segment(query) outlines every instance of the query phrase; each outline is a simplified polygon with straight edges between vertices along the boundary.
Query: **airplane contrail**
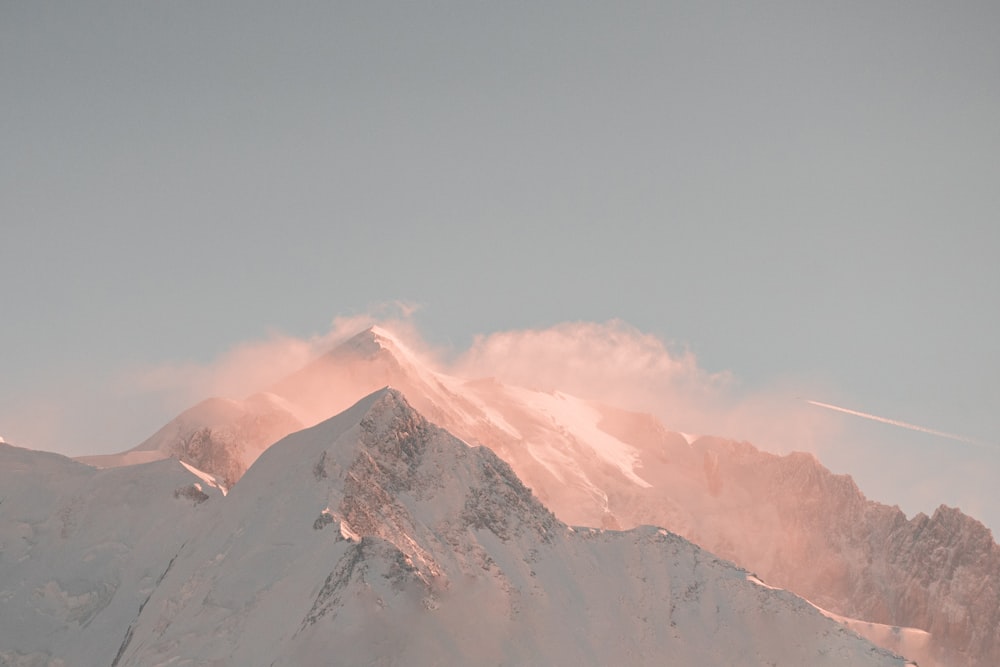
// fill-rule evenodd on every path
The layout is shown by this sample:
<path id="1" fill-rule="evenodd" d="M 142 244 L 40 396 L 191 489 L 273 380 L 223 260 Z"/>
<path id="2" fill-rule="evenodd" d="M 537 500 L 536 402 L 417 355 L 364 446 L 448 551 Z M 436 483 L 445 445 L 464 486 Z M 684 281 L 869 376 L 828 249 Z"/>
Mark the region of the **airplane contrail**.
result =
<path id="1" fill-rule="evenodd" d="M 897 420 L 887 418 L 826 403 L 807 399 L 802 399 L 807 403 L 816 406 L 863 418 L 932 435 L 982 447 L 991 447 L 995 446 L 982 441 L 960 435 L 937 430 Z"/>

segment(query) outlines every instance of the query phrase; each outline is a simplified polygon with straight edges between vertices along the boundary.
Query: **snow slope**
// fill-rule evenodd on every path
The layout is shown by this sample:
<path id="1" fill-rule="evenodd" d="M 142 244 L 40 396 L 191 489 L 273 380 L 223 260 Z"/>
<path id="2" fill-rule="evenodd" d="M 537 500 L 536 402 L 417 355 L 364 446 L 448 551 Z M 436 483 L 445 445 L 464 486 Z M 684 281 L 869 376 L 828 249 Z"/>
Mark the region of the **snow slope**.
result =
<path id="1" fill-rule="evenodd" d="M 220 492 L 176 461 L 162 461 L 109 470 L 98 470 L 61 456 L 0 444 L 0 665 L 68 667 L 75 665 L 108 665 L 113 660 L 117 644 L 185 540 L 202 520 L 210 506 L 221 498 Z"/>
<path id="2" fill-rule="evenodd" d="M 745 572 L 665 530 L 649 527 L 623 532 L 571 528 L 557 520 L 489 449 L 468 446 L 422 418 L 396 390 L 385 389 L 370 395 L 339 416 L 284 439 L 263 454 L 180 553 L 146 603 L 122 647 L 115 665 L 397 665 L 469 664 L 552 665 L 669 664 L 678 666 L 747 665 L 902 665 L 905 661 L 868 643 L 790 593 L 763 588 L 748 581 Z"/>

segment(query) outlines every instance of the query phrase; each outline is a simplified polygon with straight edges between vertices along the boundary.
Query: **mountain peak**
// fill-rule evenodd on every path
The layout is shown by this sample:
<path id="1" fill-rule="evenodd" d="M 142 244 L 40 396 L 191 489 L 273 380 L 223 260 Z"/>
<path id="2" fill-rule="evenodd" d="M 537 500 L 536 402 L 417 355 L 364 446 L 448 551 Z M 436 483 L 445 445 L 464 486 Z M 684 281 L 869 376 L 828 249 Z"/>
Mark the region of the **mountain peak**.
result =
<path id="1" fill-rule="evenodd" d="M 406 348 L 396 336 L 384 328 L 373 325 L 353 335 L 335 347 L 331 353 L 350 351 L 359 352 L 369 355 L 377 354 L 381 349 L 391 351 Z"/>
<path id="2" fill-rule="evenodd" d="M 358 356 L 362 358 L 372 358 L 386 347 L 381 342 L 388 339 L 380 335 L 376 327 L 371 327 L 361 331 L 335 346 L 329 353 L 333 356 Z"/>
<path id="3" fill-rule="evenodd" d="M 423 373 L 427 371 L 425 361 L 397 335 L 377 325 L 373 325 L 349 338 L 334 348 L 330 353 L 332 357 L 340 359 L 371 360 L 379 358 L 409 369 L 413 372 Z"/>

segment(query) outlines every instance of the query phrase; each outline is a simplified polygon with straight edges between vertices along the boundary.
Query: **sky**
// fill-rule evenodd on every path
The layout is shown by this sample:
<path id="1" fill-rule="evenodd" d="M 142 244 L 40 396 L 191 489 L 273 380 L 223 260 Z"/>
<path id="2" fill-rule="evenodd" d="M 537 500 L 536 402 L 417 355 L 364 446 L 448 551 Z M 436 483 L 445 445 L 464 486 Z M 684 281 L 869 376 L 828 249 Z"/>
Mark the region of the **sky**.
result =
<path id="1" fill-rule="evenodd" d="M 837 473 L 850 473 L 869 496 L 913 513 L 956 504 L 1000 530 L 1000 355 L 997 348 L 1000 238 L 1000 5 L 994 2 L 770 2 L 480 3 L 214 2 L 0 2 L 0 434 L 14 444 L 72 454 L 117 451 L 137 445 L 212 383 L 181 384 L 284 343 L 308 352 L 348 322 L 404 319 L 429 347 L 461 360 L 496 333 L 566 331 L 564 323 L 592 323 L 661 342 L 666 355 L 697 365 L 699 378 L 724 378 L 726 402 L 772 422 L 772 436 L 728 418 L 718 429 L 776 451 L 808 448 Z M 784 408 L 836 426 L 800 443 L 780 434 Z M 822 408 L 807 399 L 974 440 L 974 444 Z"/>

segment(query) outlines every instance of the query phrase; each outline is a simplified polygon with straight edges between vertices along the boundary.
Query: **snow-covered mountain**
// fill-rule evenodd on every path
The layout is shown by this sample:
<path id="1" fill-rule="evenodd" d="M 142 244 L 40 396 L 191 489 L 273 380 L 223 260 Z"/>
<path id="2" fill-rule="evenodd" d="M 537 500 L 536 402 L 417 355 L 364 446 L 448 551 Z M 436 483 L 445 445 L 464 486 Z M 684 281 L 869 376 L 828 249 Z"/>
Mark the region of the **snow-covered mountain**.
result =
<path id="1" fill-rule="evenodd" d="M 232 486 L 241 477 L 252 462 L 269 446 L 287 434 L 302 428 L 303 424 L 294 413 L 294 408 L 281 398 L 272 394 L 258 393 L 243 401 L 216 397 L 204 400 L 178 416 L 137 447 L 119 454 L 84 456 L 76 460 L 102 469 L 172 458 L 187 462 L 199 469 L 211 472 L 226 487 Z"/>
<path id="2" fill-rule="evenodd" d="M 810 455 L 773 456 L 745 443 L 673 433 L 652 417 L 589 402 L 566 394 L 505 385 L 493 379 L 459 378 L 434 371 L 393 334 L 376 327 L 362 332 L 269 389 L 268 410 L 277 405 L 290 421 L 256 436 L 253 447 L 244 446 L 239 438 L 215 438 L 198 465 L 227 480 L 254 460 L 268 438 L 296 430 L 293 421 L 312 425 L 350 406 L 357 398 L 388 384 L 400 389 L 421 413 L 470 444 L 485 445 L 506 461 L 540 500 L 568 524 L 627 529 L 644 524 L 663 526 L 759 574 L 765 581 L 801 594 L 885 645 L 910 651 L 925 667 L 938 663 L 958 667 L 983 667 L 1000 664 L 1000 551 L 986 527 L 957 511 L 942 507 L 931 518 L 921 515 L 909 520 L 898 509 L 867 501 L 848 476 L 833 476 Z M 199 432 L 184 422 L 165 426 L 152 449 L 178 455 L 186 433 Z M 236 421 L 216 422 L 215 429 L 232 434 L 253 420 L 253 410 L 238 412 Z M 223 469 L 217 461 L 239 462 Z M 128 456 L 152 448 L 146 443 Z"/>
<path id="3" fill-rule="evenodd" d="M 101 471 L 61 456 L 0 444 L 0 665 L 15 667 L 70 667 L 74 665 L 109 665 L 120 638 L 179 550 L 205 518 L 208 508 L 222 496 L 209 477 L 172 459 Z"/>
<path id="4" fill-rule="evenodd" d="M 191 471 L 171 461 L 97 471 L 58 457 L 5 447 L 3 468 L 15 480 L 16 522 L 3 503 L 1 587 L 7 599 L 0 625 L 6 665 L 108 664 L 112 667 L 166 665 L 609 665 L 613 664 L 732 665 L 903 665 L 905 660 L 866 641 L 790 593 L 765 586 L 748 573 L 664 529 L 646 526 L 623 532 L 569 527 L 546 509 L 505 463 L 485 447 L 471 447 L 422 418 L 396 390 L 383 388 L 332 419 L 285 438 L 262 454 L 225 498 L 192 491 Z M 61 639 L 52 643 L 38 621 L 48 613 Z M 5 546 L 31 529 L 36 545 Z M 81 505 L 64 520 L 65 498 L 78 498 Z M 30 514 L 35 498 L 43 505 Z"/>

